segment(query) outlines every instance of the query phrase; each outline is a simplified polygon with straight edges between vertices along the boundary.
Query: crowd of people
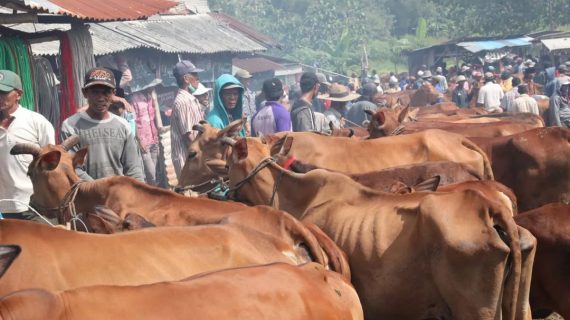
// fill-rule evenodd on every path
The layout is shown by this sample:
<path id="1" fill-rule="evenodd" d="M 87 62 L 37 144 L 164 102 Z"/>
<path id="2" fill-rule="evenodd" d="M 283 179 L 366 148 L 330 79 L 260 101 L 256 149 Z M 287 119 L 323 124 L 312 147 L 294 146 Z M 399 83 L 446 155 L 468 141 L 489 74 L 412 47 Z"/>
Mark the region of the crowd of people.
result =
<path id="1" fill-rule="evenodd" d="M 378 107 L 376 97 L 429 86 L 441 95 L 433 103 L 444 101 L 445 95 L 461 109 L 472 106 L 484 108 L 489 112 L 527 112 L 539 114 L 537 100 L 543 95 L 550 98 L 550 106 L 547 112 L 547 123 L 553 125 L 570 127 L 570 61 L 555 68 L 545 63 L 538 70 L 536 61 L 516 58 L 497 67 L 465 64 L 448 70 L 444 64 L 430 69 L 423 65 L 414 76 L 390 74 L 384 82 L 376 72 L 361 79 L 354 74 L 346 83 L 330 82 L 322 73 L 306 72 L 289 89 L 277 78 L 264 80 L 260 94 L 250 88 L 252 75 L 246 70 L 240 69 L 234 74 L 223 74 L 216 79 L 212 89 L 200 82 L 199 73 L 204 71 L 187 60 L 179 61 L 172 70 L 179 89 L 169 114 L 170 122 L 171 156 L 175 173 L 179 178 L 188 155 L 189 146 L 199 133 L 192 128 L 204 120 L 215 128 L 222 129 L 235 120 L 246 119 L 246 124 L 238 135 L 255 137 L 287 131 L 312 131 L 325 133 L 348 126 L 363 126 L 367 120 L 365 110 L 375 111 Z M 158 79 L 132 92 L 126 100 L 118 91 L 125 75 L 118 76 L 109 69 L 98 67 L 86 72 L 83 87 L 83 94 L 87 101 L 87 105 L 65 121 L 58 130 L 60 141 L 74 134 L 80 136 L 80 144 L 73 151 L 82 155 L 85 160 L 77 164 L 77 174 L 84 180 L 124 175 L 146 182 L 151 185 L 158 185 L 159 143 L 156 106 L 151 91 L 162 82 Z M 0 166 L 0 199 L 12 199 L 17 201 L 0 202 L 0 212 L 6 217 L 34 220 L 35 216 L 26 205 L 33 191 L 26 171 L 33 157 L 26 155 L 11 156 L 8 151 L 17 143 L 28 143 L 40 146 L 56 142 L 54 127 L 41 115 L 19 105 L 23 90 L 19 76 L 11 71 L 0 70 L 0 158 L 5 165 Z"/>

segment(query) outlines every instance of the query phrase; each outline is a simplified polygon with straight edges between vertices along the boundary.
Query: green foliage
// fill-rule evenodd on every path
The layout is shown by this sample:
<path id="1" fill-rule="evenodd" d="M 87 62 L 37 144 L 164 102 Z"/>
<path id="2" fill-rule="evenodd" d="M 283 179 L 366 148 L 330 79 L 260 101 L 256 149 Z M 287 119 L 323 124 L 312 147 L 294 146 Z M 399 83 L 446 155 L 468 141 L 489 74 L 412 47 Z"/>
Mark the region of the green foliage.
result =
<path id="1" fill-rule="evenodd" d="M 312 65 L 317 62 L 321 67 L 342 73 L 359 70 L 364 46 L 368 48 L 370 67 L 385 71 L 390 71 L 400 67 L 406 63 L 400 52 L 433 44 L 436 40 L 461 36 L 511 34 L 523 33 L 570 24 L 570 15 L 568 15 L 568 0 L 525 0 L 509 1 L 483 0 L 402 0 L 395 1 L 380 0 L 208 0 L 212 10 L 219 10 L 234 16 L 276 39 L 282 44 L 283 48 L 278 54 Z"/>

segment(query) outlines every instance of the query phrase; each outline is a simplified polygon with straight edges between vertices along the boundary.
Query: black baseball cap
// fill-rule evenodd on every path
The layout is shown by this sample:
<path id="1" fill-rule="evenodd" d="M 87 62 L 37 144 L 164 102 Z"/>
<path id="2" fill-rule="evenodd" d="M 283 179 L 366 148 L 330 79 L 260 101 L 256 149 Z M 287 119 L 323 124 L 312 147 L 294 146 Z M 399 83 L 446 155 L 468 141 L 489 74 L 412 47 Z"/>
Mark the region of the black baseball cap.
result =
<path id="1" fill-rule="evenodd" d="M 264 80 L 262 90 L 265 96 L 268 101 L 273 101 L 278 99 L 282 97 L 284 93 L 282 83 L 279 79 L 275 78 Z"/>
<path id="2" fill-rule="evenodd" d="M 85 89 L 95 85 L 101 85 L 109 87 L 114 89 L 116 88 L 116 84 L 114 75 L 112 71 L 106 68 L 97 67 L 91 69 L 86 73 L 84 81 L 84 85 L 83 89 Z"/>
<path id="3" fill-rule="evenodd" d="M 316 73 L 312 72 L 306 72 L 304 73 L 303 73 L 300 79 L 300 85 L 302 92 L 307 92 L 311 90 L 315 85 L 315 84 L 319 83 L 319 79 Z"/>

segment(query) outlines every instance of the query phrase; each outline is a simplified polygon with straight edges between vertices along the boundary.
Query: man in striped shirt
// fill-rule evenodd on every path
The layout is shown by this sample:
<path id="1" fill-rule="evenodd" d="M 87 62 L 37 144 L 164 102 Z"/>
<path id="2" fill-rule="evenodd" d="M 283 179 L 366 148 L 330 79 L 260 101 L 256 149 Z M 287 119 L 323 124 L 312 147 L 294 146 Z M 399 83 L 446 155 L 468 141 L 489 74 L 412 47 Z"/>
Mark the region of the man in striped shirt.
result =
<path id="1" fill-rule="evenodd" d="M 179 88 L 177 95 L 174 102 L 171 120 L 171 154 L 172 160 L 177 177 L 179 179 L 188 154 L 188 148 L 193 139 L 196 137 L 196 132 L 192 130 L 193 126 L 203 119 L 203 114 L 199 102 L 188 90 L 189 86 L 197 88 L 199 84 L 198 72 L 202 72 L 203 70 L 195 67 L 189 60 L 184 60 L 177 63 L 174 69 L 173 74 L 177 81 Z"/>

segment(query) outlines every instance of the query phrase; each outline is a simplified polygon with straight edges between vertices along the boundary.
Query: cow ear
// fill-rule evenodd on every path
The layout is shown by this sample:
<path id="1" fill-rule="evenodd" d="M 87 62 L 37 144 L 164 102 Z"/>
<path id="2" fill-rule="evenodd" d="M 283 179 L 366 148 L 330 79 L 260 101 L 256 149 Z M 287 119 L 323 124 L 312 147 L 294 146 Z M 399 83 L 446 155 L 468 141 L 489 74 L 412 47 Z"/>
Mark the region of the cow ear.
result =
<path id="1" fill-rule="evenodd" d="M 437 175 L 433 177 L 425 180 L 413 186 L 412 189 L 416 192 L 435 192 L 439 186 L 441 179 L 441 175 Z"/>
<path id="2" fill-rule="evenodd" d="M 228 137 L 232 137 L 237 135 L 241 129 L 242 129 L 245 122 L 246 118 L 242 119 L 236 120 L 232 122 L 218 133 L 218 138 L 224 137 L 224 136 Z"/>
<path id="3" fill-rule="evenodd" d="M 293 141 L 293 137 L 286 137 L 284 142 L 279 152 L 279 155 L 283 155 L 284 156 L 288 155 L 292 146 Z"/>
<path id="4" fill-rule="evenodd" d="M 237 157 L 237 160 L 240 161 L 245 159 L 248 157 L 248 153 L 247 140 L 245 139 L 239 139 L 233 147 L 234 153 Z"/>
<path id="5" fill-rule="evenodd" d="M 16 245 L 0 245 L 0 277 L 4 276 L 3 275 L 8 269 L 13 262 L 18 256 L 20 254 L 21 250 L 20 246 Z"/>
<path id="6" fill-rule="evenodd" d="M 50 171 L 55 169 L 59 164 L 61 157 L 61 152 L 57 150 L 55 150 L 44 154 L 39 157 L 38 163 L 41 169 Z"/>
<path id="7" fill-rule="evenodd" d="M 76 152 L 74 156 L 73 157 L 73 167 L 76 168 L 84 165 L 87 152 L 87 147 L 85 147 Z"/>
<path id="8" fill-rule="evenodd" d="M 407 106 L 401 111 L 400 112 L 398 118 L 398 122 L 400 123 L 404 122 L 408 114 L 409 110 L 409 106 Z"/>
<path id="9" fill-rule="evenodd" d="M 383 127 L 386 121 L 386 117 L 384 113 L 385 112 L 379 111 L 381 112 L 377 112 L 374 116 L 374 119 L 376 123 L 375 122 L 376 127 L 380 128 Z"/>
<path id="10" fill-rule="evenodd" d="M 124 220 L 123 225 L 123 229 L 128 230 L 134 230 L 146 228 L 156 227 L 157 226 L 153 224 L 140 215 L 135 213 L 128 213 Z"/>
<path id="11" fill-rule="evenodd" d="M 112 234 L 121 231 L 115 226 L 96 214 L 91 213 L 87 213 L 87 222 L 88 226 L 94 233 L 103 234 Z"/>

